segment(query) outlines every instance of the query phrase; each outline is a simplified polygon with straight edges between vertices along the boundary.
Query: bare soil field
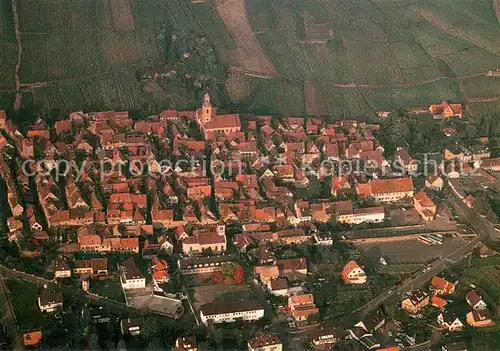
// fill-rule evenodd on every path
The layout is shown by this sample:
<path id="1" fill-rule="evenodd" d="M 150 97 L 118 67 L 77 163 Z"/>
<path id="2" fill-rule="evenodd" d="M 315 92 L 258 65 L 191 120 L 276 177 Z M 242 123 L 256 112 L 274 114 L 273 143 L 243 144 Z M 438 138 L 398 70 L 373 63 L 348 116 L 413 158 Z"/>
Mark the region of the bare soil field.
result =
<path id="1" fill-rule="evenodd" d="M 243 68 L 248 71 L 258 72 L 264 74 L 273 75 L 278 74 L 262 48 L 259 42 L 255 37 L 251 26 L 248 20 L 247 13 L 244 0 L 218 0 L 214 2 L 219 15 L 231 34 L 236 44 L 239 58 L 238 61 Z"/>
<path id="2" fill-rule="evenodd" d="M 134 20 L 131 10 L 130 4 L 129 0 L 109 0 L 113 21 L 114 28 L 119 31 L 131 31 L 135 29 Z"/>

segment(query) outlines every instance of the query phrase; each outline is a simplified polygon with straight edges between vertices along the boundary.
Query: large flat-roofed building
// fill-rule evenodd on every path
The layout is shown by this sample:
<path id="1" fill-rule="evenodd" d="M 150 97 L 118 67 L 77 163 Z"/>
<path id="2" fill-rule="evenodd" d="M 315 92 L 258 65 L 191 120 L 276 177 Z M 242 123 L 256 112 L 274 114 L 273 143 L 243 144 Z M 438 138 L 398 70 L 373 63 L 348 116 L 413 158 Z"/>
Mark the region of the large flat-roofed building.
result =
<path id="1" fill-rule="evenodd" d="M 258 320 L 264 317 L 264 308 L 255 300 L 249 300 L 247 301 L 219 302 L 206 304 L 200 307 L 200 316 L 201 320 L 204 324 L 208 324 L 210 322 L 215 323 L 234 322 L 238 320 L 249 321 Z"/>

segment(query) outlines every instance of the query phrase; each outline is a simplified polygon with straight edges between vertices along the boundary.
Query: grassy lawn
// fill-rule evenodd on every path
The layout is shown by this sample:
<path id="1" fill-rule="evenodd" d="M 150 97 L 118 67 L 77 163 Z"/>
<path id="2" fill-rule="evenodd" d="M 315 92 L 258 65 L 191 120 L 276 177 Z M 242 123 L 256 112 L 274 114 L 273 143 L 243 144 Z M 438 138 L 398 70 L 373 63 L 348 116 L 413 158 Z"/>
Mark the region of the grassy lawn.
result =
<path id="1" fill-rule="evenodd" d="M 120 302 L 125 302 L 125 299 L 122 288 L 118 279 L 113 279 L 101 280 L 93 279 L 90 283 L 90 290 L 91 292 L 108 298 Z"/>
<path id="2" fill-rule="evenodd" d="M 37 301 L 39 289 L 37 285 L 31 283 L 9 279 L 7 282 L 7 286 L 9 290 L 14 312 L 21 331 L 29 331 L 43 329 L 43 327 L 47 325 L 48 320 L 40 310 Z"/>
<path id="3" fill-rule="evenodd" d="M 378 268 L 378 272 L 382 274 L 385 274 L 397 276 L 401 277 L 402 276 L 409 276 L 419 270 L 425 265 L 421 264 L 416 264 L 411 263 L 407 264 L 398 264 L 384 265 L 380 265 Z"/>

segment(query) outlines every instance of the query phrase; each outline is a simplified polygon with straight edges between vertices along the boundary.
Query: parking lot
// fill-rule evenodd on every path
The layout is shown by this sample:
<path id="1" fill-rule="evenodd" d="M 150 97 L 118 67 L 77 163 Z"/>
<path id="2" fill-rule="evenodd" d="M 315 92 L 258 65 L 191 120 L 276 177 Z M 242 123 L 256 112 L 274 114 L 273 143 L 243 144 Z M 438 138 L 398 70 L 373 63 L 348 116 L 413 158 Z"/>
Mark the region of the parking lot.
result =
<path id="1" fill-rule="evenodd" d="M 378 260 L 383 256 L 388 264 L 419 263 L 424 263 L 440 257 L 446 256 L 467 244 L 467 242 L 457 237 L 453 238 L 445 238 L 443 244 L 430 246 L 422 243 L 416 239 L 390 242 L 368 243 L 359 243 L 355 245 L 361 250 L 362 254 L 371 259 Z"/>

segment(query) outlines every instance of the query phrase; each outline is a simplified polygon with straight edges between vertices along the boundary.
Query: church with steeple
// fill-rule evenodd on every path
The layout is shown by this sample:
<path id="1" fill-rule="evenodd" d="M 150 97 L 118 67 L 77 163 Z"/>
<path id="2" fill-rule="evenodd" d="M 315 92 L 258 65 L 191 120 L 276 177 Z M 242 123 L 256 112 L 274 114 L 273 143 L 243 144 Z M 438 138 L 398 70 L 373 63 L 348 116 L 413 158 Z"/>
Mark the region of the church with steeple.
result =
<path id="1" fill-rule="evenodd" d="M 217 115 L 216 111 L 216 107 L 212 106 L 210 95 L 205 93 L 203 102 L 200 108 L 196 110 L 196 120 L 205 136 L 206 139 L 211 139 L 218 134 L 227 134 L 240 131 L 241 127 L 240 116 L 237 114 L 227 114 Z"/>

